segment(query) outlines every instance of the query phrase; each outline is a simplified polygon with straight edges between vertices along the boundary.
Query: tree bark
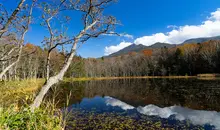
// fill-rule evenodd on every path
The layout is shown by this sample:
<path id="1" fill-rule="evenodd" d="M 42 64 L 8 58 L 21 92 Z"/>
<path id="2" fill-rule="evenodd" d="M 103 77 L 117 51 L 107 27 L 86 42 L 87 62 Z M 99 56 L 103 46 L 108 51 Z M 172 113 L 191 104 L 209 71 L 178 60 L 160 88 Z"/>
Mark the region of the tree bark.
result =
<path id="1" fill-rule="evenodd" d="M 28 30 L 28 27 L 30 23 L 32 11 L 33 5 L 32 6 L 30 10 L 30 14 L 28 19 L 28 23 L 27 27 L 23 33 L 21 37 L 21 40 L 19 46 L 20 44 L 19 51 L 19 52 L 17 60 L 8 66 L 3 70 L 2 71 L 0 74 L 0 80 L 2 80 L 3 75 L 11 68 L 18 63 L 21 57 L 23 45 L 24 37 Z M 8 21 L 5 26 L 1 29 L 0 34 L 1 32 L 1 37 L 2 35 L 6 30 L 7 32 L 7 29 L 12 20 L 16 17 L 17 14 L 20 10 L 25 1 L 26 0 L 21 0 L 18 6 L 14 12 L 13 12 L 11 16 L 8 20 Z"/>
<path id="2" fill-rule="evenodd" d="M 73 45 L 70 52 L 70 56 L 67 59 L 64 65 L 63 66 L 63 67 L 58 74 L 52 77 L 50 77 L 48 81 L 46 81 L 45 85 L 44 85 L 35 99 L 33 103 L 30 107 L 32 112 L 37 108 L 39 107 L 42 102 L 44 97 L 50 88 L 55 84 L 62 80 L 63 80 L 64 75 L 67 70 L 69 67 L 71 63 L 76 52 L 77 46 L 77 44 L 80 39 L 86 32 L 88 30 L 94 26 L 97 22 L 98 21 L 94 21 L 93 23 L 86 27 L 81 31 L 80 32 L 75 38 Z"/>
<path id="3" fill-rule="evenodd" d="M 4 75 L 5 75 L 7 71 L 19 62 L 21 55 L 23 46 L 21 44 L 20 47 L 19 54 L 17 55 L 19 55 L 17 60 L 8 66 L 3 70 L 2 71 L 0 74 L 0 80 L 1 82 Z"/>
<path id="4" fill-rule="evenodd" d="M 46 81 L 48 81 L 50 76 L 50 56 L 51 58 L 50 54 L 52 53 L 48 52 L 47 60 L 46 67 Z"/>
<path id="5" fill-rule="evenodd" d="M 55 76 L 49 78 L 48 81 L 46 81 L 45 85 L 44 85 L 39 93 L 35 99 L 33 104 L 31 106 L 31 110 L 32 112 L 37 108 L 39 107 L 44 97 L 48 91 L 53 85 L 57 83 L 63 79 L 65 73 L 69 67 L 75 54 L 75 51 L 77 46 L 77 42 L 76 40 L 71 50 L 71 53 L 67 60 L 67 61 L 64 65 L 60 72 Z"/>
<path id="6" fill-rule="evenodd" d="M 50 25 L 50 20 L 54 17 L 51 17 L 49 18 L 45 21 L 47 25 L 47 27 L 50 33 L 50 34 L 49 49 L 47 50 L 49 50 L 48 53 L 46 67 L 46 83 L 49 79 L 50 75 L 50 59 L 52 50 L 51 52 L 50 49 L 52 48 L 54 39 L 54 35 L 52 29 Z"/>
<path id="7" fill-rule="evenodd" d="M 29 29 L 29 25 L 31 24 L 31 18 L 32 14 L 35 1 L 33 1 L 30 9 L 28 18 L 26 27 L 21 37 L 21 42 L 20 40 L 21 44 L 20 42 L 20 48 L 18 58 L 16 62 L 15 63 L 15 70 L 18 70 L 17 69 L 17 68 L 19 61 L 20 61 L 22 52 L 24 41 L 25 36 Z M 15 73 L 15 76 L 17 80 L 17 73 Z M 24 4 L 24 2 L 26 0 L 22 0 Z M 17 71 L 14 71 L 16 72 L 17 72 Z"/>

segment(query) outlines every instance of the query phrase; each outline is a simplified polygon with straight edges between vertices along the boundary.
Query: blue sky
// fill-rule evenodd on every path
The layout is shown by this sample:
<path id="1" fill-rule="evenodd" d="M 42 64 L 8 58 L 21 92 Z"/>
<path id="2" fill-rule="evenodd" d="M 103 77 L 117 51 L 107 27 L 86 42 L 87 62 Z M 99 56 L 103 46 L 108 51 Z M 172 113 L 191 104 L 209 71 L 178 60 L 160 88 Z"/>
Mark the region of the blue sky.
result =
<path id="1" fill-rule="evenodd" d="M 128 34 L 133 36 L 133 38 L 109 36 L 105 36 L 97 39 L 91 40 L 86 43 L 78 50 L 78 54 L 84 57 L 100 57 L 105 54 L 109 54 L 114 52 L 133 43 L 138 44 L 151 45 L 154 41 L 169 42 L 175 44 L 172 42 L 179 42 L 182 40 L 193 37 L 197 37 L 212 36 L 220 34 L 220 28 L 216 31 L 215 27 L 219 23 L 220 19 L 217 18 L 219 13 L 218 8 L 220 8 L 220 0 L 135 0 L 137 1 L 129 0 L 119 0 L 119 2 L 107 8 L 105 12 L 107 14 L 111 14 L 120 20 L 123 25 L 117 27 L 116 32 L 121 33 Z M 43 28 L 38 24 L 32 24 L 29 32 L 26 37 L 26 41 L 40 46 L 44 35 L 48 35 L 44 28 Z M 68 33 L 72 33 L 77 32 L 80 28 L 81 22 L 79 17 L 79 20 L 73 20 L 71 23 L 71 30 L 68 31 Z M 15 7 L 19 0 L 0 0 L 1 3 L 5 4 L 9 8 Z M 175 30 L 179 33 L 176 34 L 167 34 Z M 190 30 L 192 27 L 192 33 L 197 35 L 189 35 Z M 197 32 L 194 31 L 193 26 L 201 28 L 197 28 Z M 187 32 L 183 30 L 187 30 L 186 25 L 190 26 Z M 206 33 L 198 33 L 200 29 Z M 170 25 L 175 25 L 170 28 L 166 28 Z M 210 21 L 214 23 L 204 23 Z M 216 14 L 210 14 L 216 12 Z"/>

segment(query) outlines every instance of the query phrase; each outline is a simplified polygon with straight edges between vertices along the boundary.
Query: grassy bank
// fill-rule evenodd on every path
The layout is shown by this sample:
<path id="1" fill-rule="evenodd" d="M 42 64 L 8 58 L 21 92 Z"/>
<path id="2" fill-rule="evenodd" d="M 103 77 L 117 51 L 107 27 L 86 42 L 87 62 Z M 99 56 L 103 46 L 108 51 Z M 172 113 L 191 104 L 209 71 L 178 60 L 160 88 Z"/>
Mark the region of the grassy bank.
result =
<path id="1" fill-rule="evenodd" d="M 0 90 L 5 91 L 3 92 L 18 93 L 25 91 L 26 92 L 31 92 L 35 91 L 41 87 L 45 81 L 44 79 L 27 79 L 29 80 L 14 81 L 10 81 L 0 82 Z"/>
<path id="2" fill-rule="evenodd" d="M 63 114 L 59 109 L 55 109 L 55 105 L 50 101 L 44 102 L 41 107 L 34 112 L 34 113 L 30 111 L 29 107 L 29 103 L 33 102 L 34 93 L 42 86 L 45 81 L 44 79 L 29 79 L 27 80 L 17 81 L 13 81 L 1 82 L 0 85 L 0 130 L 54 130 L 60 130 L 64 128 L 63 118 Z"/>
<path id="3" fill-rule="evenodd" d="M 0 106 L 8 106 L 12 104 L 18 104 L 20 98 L 26 99 L 32 96 L 33 97 L 34 92 L 36 92 L 41 86 L 42 88 L 43 82 L 44 84 L 44 79 L 28 79 L 30 80 L 15 81 L 11 81 L 1 82 L 0 85 Z"/>

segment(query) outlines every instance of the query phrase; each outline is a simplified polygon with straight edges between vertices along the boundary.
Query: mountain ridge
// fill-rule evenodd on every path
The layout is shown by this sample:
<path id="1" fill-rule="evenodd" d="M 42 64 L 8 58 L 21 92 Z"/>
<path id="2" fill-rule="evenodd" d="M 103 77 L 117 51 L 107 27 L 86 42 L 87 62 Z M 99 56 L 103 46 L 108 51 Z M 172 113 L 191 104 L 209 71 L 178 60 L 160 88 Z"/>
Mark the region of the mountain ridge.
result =
<path id="1" fill-rule="evenodd" d="M 119 51 L 109 55 L 109 56 L 106 57 L 112 57 L 121 55 L 126 54 L 128 54 L 130 52 L 139 52 L 146 49 L 155 49 L 164 47 L 171 48 L 176 46 L 176 44 L 162 43 L 158 42 L 152 45 L 148 46 L 146 46 L 141 44 L 135 45 L 137 44 L 133 44 L 124 48 L 125 49 L 119 50 Z"/>
<path id="2" fill-rule="evenodd" d="M 182 44 L 193 43 L 200 43 L 205 42 L 211 40 L 220 40 L 220 36 L 216 36 L 212 37 L 207 37 L 193 38 L 189 39 L 184 41 Z"/>
<path id="3" fill-rule="evenodd" d="M 146 49 L 158 49 L 164 47 L 170 48 L 183 45 L 189 43 L 200 43 L 205 42 L 211 40 L 220 40 L 220 36 L 216 36 L 212 37 L 206 37 L 194 38 L 186 40 L 182 43 L 180 44 L 176 44 L 164 43 L 158 42 L 153 44 L 149 46 L 146 46 L 141 44 L 135 45 L 137 44 L 133 44 L 122 49 L 105 57 L 113 57 L 122 55 L 127 54 L 130 52 L 139 52 Z"/>

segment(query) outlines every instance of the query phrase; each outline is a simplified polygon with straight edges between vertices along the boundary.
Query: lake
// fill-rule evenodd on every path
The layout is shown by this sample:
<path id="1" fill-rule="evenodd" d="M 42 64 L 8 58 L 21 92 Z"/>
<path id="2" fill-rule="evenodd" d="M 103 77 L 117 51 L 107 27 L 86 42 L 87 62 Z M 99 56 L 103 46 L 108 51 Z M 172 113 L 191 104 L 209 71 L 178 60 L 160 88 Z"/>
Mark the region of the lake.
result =
<path id="1" fill-rule="evenodd" d="M 59 86 L 54 88 L 48 96 L 47 99 L 51 99 L 53 95 L 58 103 L 57 107 L 63 110 L 67 110 L 68 114 L 70 115 L 67 122 L 68 126 L 67 129 L 112 129 L 116 128 L 127 129 L 160 129 L 164 128 L 173 129 L 220 129 L 220 80 L 204 80 L 193 78 L 189 79 L 123 79 L 90 81 L 70 82 L 61 83 Z M 66 103 L 68 98 L 68 104 Z"/>

